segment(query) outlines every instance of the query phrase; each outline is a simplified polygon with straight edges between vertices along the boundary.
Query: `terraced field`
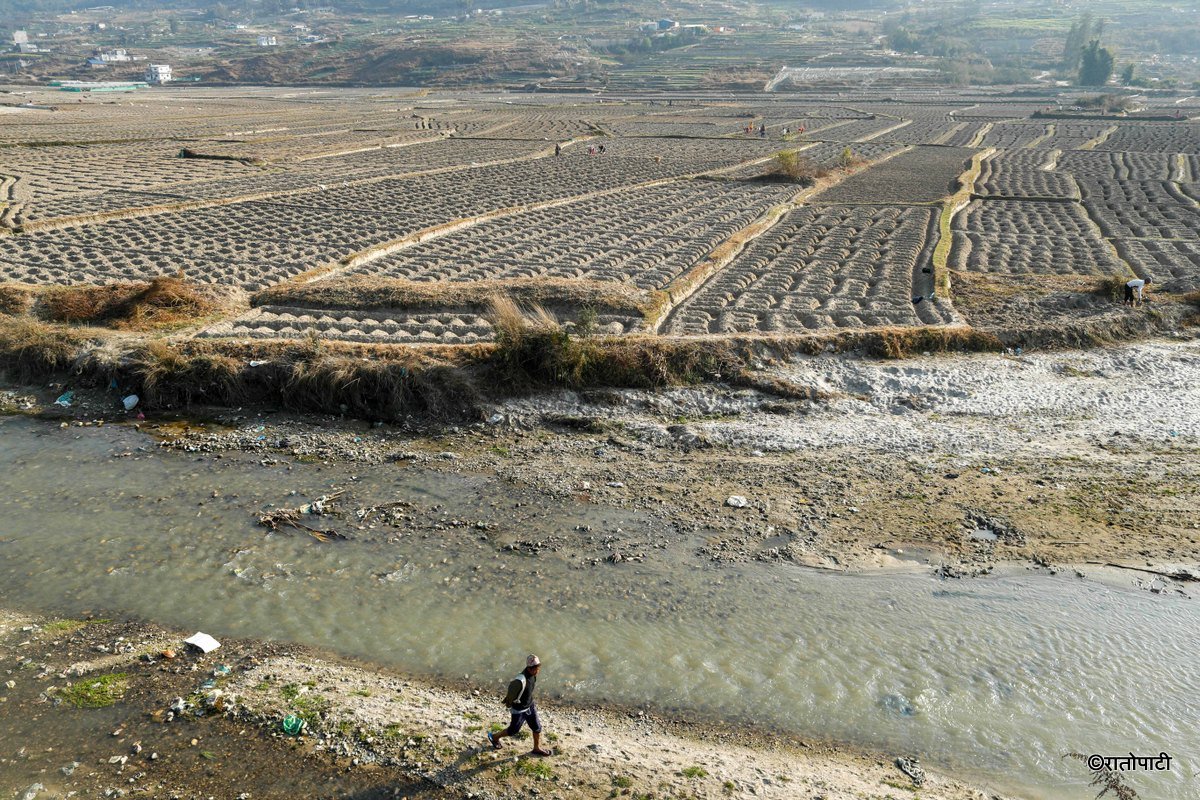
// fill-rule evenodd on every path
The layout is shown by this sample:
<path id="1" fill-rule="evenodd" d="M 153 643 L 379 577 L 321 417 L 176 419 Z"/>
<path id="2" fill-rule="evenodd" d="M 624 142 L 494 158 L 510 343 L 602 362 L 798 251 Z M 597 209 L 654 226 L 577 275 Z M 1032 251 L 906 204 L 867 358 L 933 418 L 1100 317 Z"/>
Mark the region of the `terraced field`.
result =
<path id="1" fill-rule="evenodd" d="M 980 144 L 984 147 L 992 147 L 1006 149 L 1016 149 L 1030 146 L 1046 137 L 1048 131 L 1046 123 L 1023 122 L 1005 122 L 994 124 L 983 137 Z"/>
<path id="2" fill-rule="evenodd" d="M 1139 276 L 1150 278 L 1162 291 L 1177 292 L 1188 292 L 1200 290 L 1200 240 L 1115 239 L 1113 243 L 1123 259 L 1132 266 Z"/>
<path id="3" fill-rule="evenodd" d="M 789 82 L 783 92 L 704 92 L 704 72 L 662 77 L 665 86 L 690 85 L 689 93 L 589 94 L 351 91 L 317 95 L 273 90 L 163 90 L 132 95 L 118 104 L 89 98 L 68 105 L 50 93 L 28 97 L 59 112 L 23 111 L 0 119 L 0 281 L 43 285 L 140 281 L 181 271 L 192 280 L 255 292 L 253 308 L 185 334 L 244 339 L 329 338 L 370 343 L 467 344 L 493 338 L 482 293 L 554 285 L 550 309 L 570 325 L 586 311 L 601 334 L 722 335 L 937 326 L 965 321 L 933 287 L 941 215 L 959 208 L 937 258 L 952 270 L 1003 275 L 1148 276 L 1164 293 L 1200 289 L 1200 125 L 1193 121 L 1032 118 L 1046 103 L 1017 100 L 1004 89 L 937 90 L 877 63 L 880 54 L 851 43 L 862 65 L 827 68 L 810 52 L 819 87 Z M 814 187 L 781 182 L 774 157 L 781 149 L 795 150 L 823 171 Z M 956 186 L 979 148 L 990 148 L 973 187 Z M 415 286 L 432 293 L 418 303 L 405 294 Z M 365 285 L 376 299 L 354 294 Z"/>
<path id="4" fill-rule="evenodd" d="M 1080 148 L 1104 134 L 1111 127 L 1108 123 L 1094 122 L 1079 122 L 1058 120 L 1050 124 L 1051 134 L 1035 145 L 1040 149 L 1075 150 Z"/>
<path id="5" fill-rule="evenodd" d="M 1089 213 L 1096 221 L 1105 236 L 1115 238 L 1185 239 L 1200 239 L 1200 209 L 1186 197 L 1177 185 L 1168 181 L 1084 181 L 1079 182 L 1083 193 L 1083 203 Z"/>
<path id="6" fill-rule="evenodd" d="M 832 206 L 804 208 L 789 213 L 767 233 L 755 240 L 743 253 L 671 314 L 662 331 L 674 335 L 701 335 L 721 333 L 781 332 L 882 325 L 916 326 L 926 324 L 913 301 L 914 275 L 929 267 L 936 235 L 936 213 L 929 208 L 909 207 Z M 932 321 L 945 322 L 941 308 L 934 308 Z"/>
<path id="7" fill-rule="evenodd" d="M 1185 122 L 1143 122 L 1139 123 L 1119 123 L 1116 131 L 1094 149 L 1106 151 L 1161 153 L 1182 153 L 1192 155 L 1200 153 L 1200 124 Z"/>
<path id="8" fill-rule="evenodd" d="M 496 220 L 404 250 L 356 268 L 351 274 L 422 281 L 467 281 L 539 277 L 572 278 L 632 283 L 645 289 L 661 289 L 723 242 L 775 205 L 785 202 L 798 192 L 798 188 L 776 185 L 762 186 L 706 181 L 684 181 L 632 192 L 603 196 Z"/>
<path id="9" fill-rule="evenodd" d="M 982 160 L 980 173 L 975 185 L 975 194 L 987 197 L 1018 199 L 1078 199 L 1080 195 L 1078 187 L 1070 174 L 1064 171 L 1055 171 L 1048 168 L 1051 161 L 1051 154 L 1038 150 L 999 151 Z"/>
<path id="10" fill-rule="evenodd" d="M 903 127 L 883 133 L 874 141 L 888 141 L 906 145 L 939 144 L 967 124 L 950 118 L 947 114 L 937 118 L 919 119 L 913 120 Z"/>
<path id="11" fill-rule="evenodd" d="M 1117 257 L 1111 246 L 1102 237 L 1079 203 L 1067 202 L 992 200 L 974 200 L 954 218 L 950 267 L 964 271 L 1007 274 L 1116 275 L 1128 273 L 1128 269 Z"/>
<path id="12" fill-rule="evenodd" d="M 1062 153 L 1057 161 L 1057 168 L 1069 173 L 1079 180 L 1169 180 L 1173 172 L 1176 158 L 1170 155 L 1158 154 L 1088 151 L 1071 151 Z"/>
<path id="13" fill-rule="evenodd" d="M 457 310 L 436 313 L 390 312 L 383 310 L 327 310 L 268 305 L 256 309 L 233 320 L 210 327 L 201 335 L 205 338 L 234 337 L 245 339 L 300 339 L 315 333 L 325 339 L 376 344 L 470 344 L 493 339 L 493 328 L 483 314 Z"/>

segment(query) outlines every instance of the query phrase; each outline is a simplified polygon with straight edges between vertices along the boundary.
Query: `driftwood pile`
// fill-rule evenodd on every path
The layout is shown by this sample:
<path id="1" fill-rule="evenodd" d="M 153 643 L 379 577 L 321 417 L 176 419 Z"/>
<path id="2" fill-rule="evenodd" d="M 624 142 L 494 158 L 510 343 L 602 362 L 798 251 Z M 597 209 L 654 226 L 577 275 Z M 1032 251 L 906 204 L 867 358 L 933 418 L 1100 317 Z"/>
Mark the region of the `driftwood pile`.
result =
<path id="1" fill-rule="evenodd" d="M 321 530 L 308 525 L 301 520 L 307 516 L 322 516 L 332 512 L 338 498 L 345 490 L 340 490 L 332 494 L 323 496 L 312 502 L 299 507 L 273 509 L 259 515 L 258 524 L 273 531 L 279 531 L 285 528 L 291 528 L 305 532 L 321 543 L 349 540 L 349 536 L 332 529 Z"/>

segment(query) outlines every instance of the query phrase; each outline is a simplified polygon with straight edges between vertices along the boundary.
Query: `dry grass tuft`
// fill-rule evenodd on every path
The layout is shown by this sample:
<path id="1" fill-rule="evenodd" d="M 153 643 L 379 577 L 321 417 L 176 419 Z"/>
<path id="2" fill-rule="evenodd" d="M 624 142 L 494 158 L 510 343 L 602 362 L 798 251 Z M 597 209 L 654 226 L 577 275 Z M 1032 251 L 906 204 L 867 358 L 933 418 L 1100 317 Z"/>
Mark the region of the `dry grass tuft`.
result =
<path id="1" fill-rule="evenodd" d="M 19 318 L 0 327 L 0 369 L 22 383 L 68 370 L 85 341 L 78 333 L 66 328 L 50 325 L 33 320 Z"/>
<path id="2" fill-rule="evenodd" d="M 283 385 L 280 400 L 285 408 L 307 411 L 315 410 L 370 419 L 401 420 L 410 415 L 424 415 L 437 418 L 464 417 L 478 408 L 479 392 L 467 372 L 411 353 L 406 357 L 383 360 L 370 360 L 341 357 L 327 357 L 294 363 Z"/>
<path id="3" fill-rule="evenodd" d="M 496 332 L 496 344 L 491 356 L 491 371 L 498 384 L 511 389 L 547 386 L 577 388 L 591 386 L 655 388 L 737 375 L 743 370 L 743 363 L 726 340 L 675 340 L 656 337 L 575 337 L 561 327 L 553 317 L 539 307 L 525 308 L 506 296 L 493 297 L 489 318 Z"/>
<path id="4" fill-rule="evenodd" d="M 1113 275 L 1097 279 L 1093 292 L 1096 296 L 1114 301 L 1119 303 L 1123 301 L 1126 284 L 1131 278 L 1126 275 Z"/>
<path id="5" fill-rule="evenodd" d="M 81 324 L 103 324 L 115 328 L 140 330 L 190 323 L 213 314 L 230 305 L 233 292 L 212 286 L 192 283 L 181 276 L 159 276 L 146 283 L 118 283 L 96 286 L 53 287 L 43 292 L 40 303 L 40 313 L 51 321 Z"/>
<path id="6" fill-rule="evenodd" d="M 7 283 L 0 285 L 0 314 L 15 316 L 27 313 L 31 308 L 38 288 L 21 284 Z"/>
<path id="7" fill-rule="evenodd" d="M 141 395 L 151 404 L 170 407 L 190 405 L 198 401 L 215 404 L 231 404 L 243 397 L 240 376 L 242 365 L 237 360 L 224 356 L 205 353 L 190 354 L 164 341 L 153 341 L 133 353 L 131 367 L 141 386 Z"/>
<path id="8" fill-rule="evenodd" d="M 868 355 L 881 358 L 900 359 L 919 353 L 960 351 L 973 352 L 995 352 L 1003 350 L 1004 346 L 996 336 L 973 328 L 953 327 L 922 327 L 882 329 L 861 340 L 861 349 Z"/>

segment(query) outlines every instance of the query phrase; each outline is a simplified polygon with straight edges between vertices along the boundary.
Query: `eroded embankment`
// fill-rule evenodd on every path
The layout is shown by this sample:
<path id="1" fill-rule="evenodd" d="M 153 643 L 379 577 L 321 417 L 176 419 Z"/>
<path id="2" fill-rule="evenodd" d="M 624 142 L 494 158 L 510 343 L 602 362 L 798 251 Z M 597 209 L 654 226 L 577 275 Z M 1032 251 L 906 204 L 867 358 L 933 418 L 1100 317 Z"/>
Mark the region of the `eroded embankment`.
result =
<path id="1" fill-rule="evenodd" d="M 332 412 L 380 421 L 420 415 L 436 418 L 472 417 L 487 400 L 544 389 L 625 388 L 655 389 L 717 381 L 787 396 L 813 396 L 808 387 L 789 385 L 754 368 L 755 363 L 802 354 L 845 352 L 883 358 L 901 358 L 920 353 L 1001 351 L 1006 347 L 1086 347 L 1176 331 L 1195 323 L 1197 297 L 1170 298 L 1132 310 L 1112 303 L 1108 282 L 1091 279 L 1033 281 L 961 275 L 956 280 L 957 303 L 977 325 L 847 328 L 798 333 L 673 337 L 639 334 L 619 336 L 591 334 L 586 319 L 644 318 L 661 305 L 659 294 L 598 282 L 521 280 L 446 286 L 371 279 L 279 287 L 247 296 L 172 276 L 147 282 L 73 287 L 0 286 L 0 369 L 12 380 L 24 383 L 49 380 L 137 393 L 150 408 L 177 408 L 195 403 L 226 406 L 250 404 L 299 411 Z M 248 340 L 192 336 L 197 326 L 253 305 L 281 304 L 302 307 L 421 309 L 452 307 L 486 318 L 493 340 L 469 345 L 378 345 L 324 340 L 315 334 L 300 340 Z"/>

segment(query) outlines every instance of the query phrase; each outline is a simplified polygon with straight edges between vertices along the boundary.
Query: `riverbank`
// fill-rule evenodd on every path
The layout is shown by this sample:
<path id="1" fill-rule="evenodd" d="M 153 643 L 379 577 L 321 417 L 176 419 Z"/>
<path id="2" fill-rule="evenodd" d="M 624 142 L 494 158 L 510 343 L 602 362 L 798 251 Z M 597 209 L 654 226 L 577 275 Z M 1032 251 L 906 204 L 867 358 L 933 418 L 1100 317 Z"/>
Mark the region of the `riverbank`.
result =
<path id="1" fill-rule="evenodd" d="M 787 399 L 729 387 L 554 394 L 496 404 L 479 423 L 431 427 L 419 420 L 390 424 L 219 409 L 203 421 L 117 410 L 114 394 L 81 389 L 57 406 L 66 386 L 37 386 L 6 394 L 0 491 L 4 508 L 2 605 L 200 626 L 221 637 L 278 637 L 400 666 L 405 675 L 475 676 L 446 686 L 457 697 L 481 690 L 482 711 L 463 705 L 463 737 L 495 711 L 484 695 L 512 657 L 508 623 L 527 632 L 517 650 L 533 649 L 560 665 L 561 695 L 584 704 L 553 709 L 558 713 L 628 708 L 675 721 L 685 739 L 707 729 L 688 715 L 697 713 L 735 740 L 765 730 L 855 743 L 876 753 L 884 781 L 896 755 L 917 755 L 945 771 L 1018 786 L 1021 797 L 1084 797 L 1086 780 L 1061 761 L 1064 751 L 1187 753 L 1186 663 L 1163 666 L 1190 625 L 1196 534 L 1186 509 L 1195 505 L 1197 342 L 1180 338 L 1083 353 L 933 356 L 896 362 L 819 355 L 760 365 L 764 375 L 821 386 L 819 396 Z M 289 664 L 335 658 L 295 646 L 253 644 L 293 689 L 263 698 L 268 716 L 312 689 Z M 679 749 L 665 782 L 694 765 L 707 773 L 750 757 L 682 764 L 695 750 Z M 200 667 L 154 695 L 187 697 L 206 677 Z M 304 794 L 331 774 L 354 781 L 371 770 L 312 774 L 295 761 Z M 1176 775 L 1142 777 L 1165 797 L 1187 797 Z M 270 531 L 255 520 L 288 509 L 304 527 Z M 370 797 L 370 783 L 330 784 L 329 796 Z M 379 698 L 356 673 L 346 675 L 351 698 Z M 198 757 L 192 781 L 206 780 L 218 758 Z M 1145 692 L 1130 697 L 1128 675 L 1140 669 Z M 994 571 L 1007 576 L 958 581 L 947 578 Z M 1115 435 L 1108 419 L 1138 419 Z M 911 573 L 843 577 L 828 571 Z M 1165 573 L 1102 567 L 1091 560 Z"/>
<path id="2" fill-rule="evenodd" d="M 826 354 L 758 364 L 759 372 L 778 385 L 814 388 L 810 396 L 787 398 L 746 389 L 712 386 L 661 391 L 607 390 L 545 394 L 492 404 L 481 422 L 432 426 L 416 418 L 396 425 L 346 419 L 214 409 L 206 422 L 112 410 L 120 401 L 110 393 L 79 390 L 66 408 L 53 404 L 63 385 L 8 393 L 9 409 L 50 418 L 69 428 L 101 423 L 134 425 L 167 450 L 218 455 L 233 452 L 259 454 L 275 463 L 380 464 L 453 475 L 488 475 L 510 486 L 535 506 L 549 498 L 647 514 L 653 530 L 607 530 L 603 539 L 557 534 L 536 542 L 500 535 L 497 544 L 525 551 L 551 550 L 584 566 L 623 560 L 670 559 L 684 549 L 716 562 L 777 561 L 834 569 L 941 568 L 949 575 L 974 574 L 1006 562 L 1052 570 L 1117 564 L 1171 574 L 1200 561 L 1200 528 L 1192 511 L 1200 501 L 1200 382 L 1200 342 L 1184 337 L 1104 349 L 1035 354 L 926 356 L 895 362 Z M 360 523 L 329 510 L 334 522 L 352 529 Z"/>
<path id="3" fill-rule="evenodd" d="M 223 641 L 219 650 L 204 655 L 182 644 L 187 633 L 143 623 L 52 619 L 3 610 L 0 614 L 0 659 L 12 684 L 0 690 L 0 727 L 21 737 L 22 747 L 0 759 L 0 786 L 21 797 L 105 796 L 288 798 L 296 797 L 411 798 L 636 798 L 821 797 L 830 799 L 919 795 L 930 800 L 972 800 L 1002 796 L 920 768 L 919 784 L 889 756 L 795 737 L 673 719 L 656 713 L 542 701 L 541 706 L 552 758 L 529 757 L 529 739 L 511 741 L 499 752 L 482 745 L 484 731 L 504 715 L 496 697 L 500 681 L 438 685 L 296 645 L 247 640 Z M 282 721 L 290 714 L 307 720 L 299 736 L 285 734 Z M 106 696 L 82 691 L 106 677 L 114 690 Z M 98 708 L 76 708 L 81 699 Z"/>

